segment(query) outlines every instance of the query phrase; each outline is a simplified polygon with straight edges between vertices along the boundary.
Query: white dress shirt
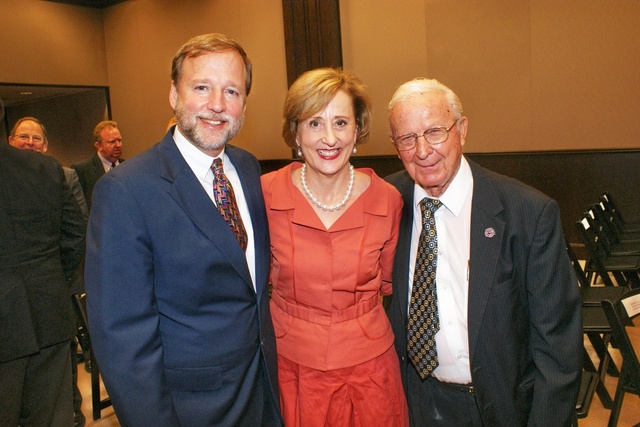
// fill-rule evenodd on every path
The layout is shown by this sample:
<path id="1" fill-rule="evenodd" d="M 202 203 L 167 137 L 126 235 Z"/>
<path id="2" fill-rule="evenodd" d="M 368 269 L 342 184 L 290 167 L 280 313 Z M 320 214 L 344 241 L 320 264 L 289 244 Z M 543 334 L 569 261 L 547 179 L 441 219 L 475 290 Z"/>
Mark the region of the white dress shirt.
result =
<path id="1" fill-rule="evenodd" d="M 201 151 L 186 139 L 176 125 L 173 137 L 178 149 L 189 166 L 199 181 L 214 205 L 215 201 L 213 191 L 213 173 L 211 166 L 215 158 L 207 155 Z M 227 177 L 232 185 L 242 220 L 247 233 L 248 239 L 247 249 L 245 253 L 253 284 L 255 291 L 255 253 L 253 229 L 249 209 L 237 171 L 223 149 L 219 156 L 222 160 L 224 173 Z"/>
<path id="2" fill-rule="evenodd" d="M 112 162 L 104 157 L 98 150 L 97 154 L 102 164 L 105 171 L 105 173 L 111 170 L 112 168 Z M 121 163 L 118 159 L 115 163 L 116 166 L 120 164 Z"/>
<path id="3" fill-rule="evenodd" d="M 443 195 L 439 199 L 444 205 L 434 213 L 438 240 L 438 252 L 436 280 L 440 329 L 436 336 L 436 342 L 439 366 L 433 372 L 434 377 L 445 382 L 466 384 L 471 382 L 469 355 L 468 324 L 468 289 L 469 279 L 468 274 L 470 251 L 471 206 L 473 190 L 473 178 L 468 162 L 462 157 L 460 168 Z M 422 227 L 422 216 L 419 202 L 425 197 L 433 198 L 416 183 L 414 191 L 413 210 L 414 208 L 410 252 L 411 260 L 409 275 L 409 301 L 411 295 L 419 237 Z"/>

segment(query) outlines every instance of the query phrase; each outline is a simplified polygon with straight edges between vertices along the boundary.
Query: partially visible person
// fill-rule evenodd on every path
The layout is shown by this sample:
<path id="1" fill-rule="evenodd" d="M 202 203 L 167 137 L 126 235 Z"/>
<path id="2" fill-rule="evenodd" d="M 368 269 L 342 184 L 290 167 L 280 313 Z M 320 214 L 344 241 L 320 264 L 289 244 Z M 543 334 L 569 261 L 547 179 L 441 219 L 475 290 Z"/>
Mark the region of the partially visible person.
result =
<path id="1" fill-rule="evenodd" d="M 160 142 L 102 177 L 96 185 L 88 230 L 86 269 L 87 305 L 93 347 L 107 391 L 122 426 L 280 426 L 275 340 L 268 304 L 269 240 L 266 214 L 259 179 L 261 172 L 257 159 L 246 151 L 229 144 L 242 127 L 252 76 L 251 62 L 240 45 L 223 34 L 198 35 L 182 46 L 173 58 L 169 99 L 178 123 Z"/>
<path id="2" fill-rule="evenodd" d="M 94 129 L 93 134 L 93 139 L 96 152 L 93 156 L 79 162 L 72 164 L 71 168 L 75 169 L 78 175 L 84 194 L 88 208 L 91 209 L 92 203 L 92 195 L 95 184 L 104 174 L 118 166 L 118 165 L 125 160 L 121 157 L 122 153 L 122 137 L 116 121 L 106 120 L 98 123 Z"/>
<path id="3" fill-rule="evenodd" d="M 15 123 L 8 139 L 10 144 L 16 148 L 46 153 L 48 146 L 48 137 L 45 126 L 35 117 L 23 117 Z M 85 418 L 81 410 L 82 396 L 77 384 L 77 364 L 74 356 L 79 342 L 81 346 L 85 361 L 85 366 L 90 366 L 90 348 L 87 333 L 78 321 L 78 342 L 71 340 L 72 359 L 72 370 L 74 417 L 74 427 L 82 427 L 85 423 Z M 86 226 L 89 214 L 82 188 L 79 182 L 77 174 L 74 169 L 63 167 L 65 178 L 73 197 L 81 211 Z M 76 295 L 80 295 L 84 293 L 83 273 L 80 267 L 69 281 L 71 289 L 72 298 Z"/>
<path id="4" fill-rule="evenodd" d="M 7 144 L 0 144 L 0 426 L 42 426 L 65 427 L 73 425 L 73 415 L 70 341 L 75 333 L 75 318 L 69 298 L 69 287 L 67 281 L 75 272 L 81 261 L 84 247 L 84 224 L 81 212 L 72 197 L 61 167 L 53 158 L 25 150 L 19 150 Z"/>
<path id="5" fill-rule="evenodd" d="M 36 117 L 23 117 L 14 124 L 8 139 L 9 144 L 17 148 L 41 152 L 46 154 L 48 147 L 48 135 L 45 127 Z M 75 170 L 67 167 L 63 167 L 66 181 L 70 188 L 72 195 L 81 211 L 86 223 L 89 213 L 82 186 L 80 185 L 78 176 Z M 77 294 L 83 292 L 82 288 L 78 290 Z"/>
<path id="6" fill-rule="evenodd" d="M 395 336 L 412 426 L 569 426 L 573 421 L 581 374 L 583 341 L 580 297 L 567 252 L 557 203 L 542 193 L 513 179 L 486 170 L 462 155 L 469 123 L 457 94 L 436 80 L 416 79 L 400 85 L 389 103 L 391 139 L 406 169 L 387 178 L 403 195 L 404 208 L 393 273 L 395 291 L 392 297 L 389 313 Z M 422 252 L 434 258 L 421 258 Z"/>
<path id="7" fill-rule="evenodd" d="M 340 69 L 322 68 L 303 73 L 290 88 L 284 103 L 282 133 L 287 145 L 297 150 L 304 163 L 295 162 L 262 178 L 271 238 L 272 263 L 271 276 L 273 287 L 271 310 L 276 332 L 282 407 L 286 426 L 364 425 L 404 426 L 408 424 L 406 401 L 403 393 L 397 356 L 393 348 L 393 334 L 380 298 L 391 293 L 391 271 L 398 234 L 402 201 L 398 192 L 369 169 L 354 169 L 350 164 L 350 157 L 369 136 L 371 113 L 370 101 L 364 85 L 354 74 Z"/>

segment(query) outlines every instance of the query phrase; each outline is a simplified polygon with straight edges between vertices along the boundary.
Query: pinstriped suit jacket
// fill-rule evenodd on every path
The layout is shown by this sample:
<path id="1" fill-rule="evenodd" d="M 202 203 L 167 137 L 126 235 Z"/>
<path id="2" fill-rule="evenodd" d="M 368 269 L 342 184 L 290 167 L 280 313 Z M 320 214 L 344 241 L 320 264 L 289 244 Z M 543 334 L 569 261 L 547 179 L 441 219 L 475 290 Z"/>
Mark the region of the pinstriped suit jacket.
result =
<path id="1" fill-rule="evenodd" d="M 579 387 L 582 359 L 582 335 L 581 304 L 576 281 L 567 255 L 558 206 L 556 202 L 538 191 L 515 180 L 489 171 L 470 161 L 474 182 L 471 219 L 471 245 L 468 314 L 468 327 L 471 373 L 483 422 L 491 426 L 555 426 L 568 425 L 574 411 Z M 393 276 L 394 291 L 388 312 L 395 335 L 395 343 L 404 376 L 408 362 L 406 355 L 406 338 L 409 256 L 413 207 L 414 182 L 405 170 L 386 177 L 403 194 L 404 206 Z M 496 231 L 493 238 L 486 237 L 484 231 L 491 226 Z M 417 391 L 405 389 L 407 395 Z"/>

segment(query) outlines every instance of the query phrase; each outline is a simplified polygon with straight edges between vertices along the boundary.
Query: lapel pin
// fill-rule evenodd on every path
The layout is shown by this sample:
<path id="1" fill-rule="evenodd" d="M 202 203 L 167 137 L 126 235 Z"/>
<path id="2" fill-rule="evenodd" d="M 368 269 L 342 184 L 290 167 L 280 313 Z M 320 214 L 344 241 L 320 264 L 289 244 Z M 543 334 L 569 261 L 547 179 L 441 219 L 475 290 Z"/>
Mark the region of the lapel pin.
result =
<path id="1" fill-rule="evenodd" d="M 485 237 L 489 238 L 493 238 L 494 237 L 496 233 L 494 228 L 493 227 L 489 227 L 484 230 L 484 233 Z"/>

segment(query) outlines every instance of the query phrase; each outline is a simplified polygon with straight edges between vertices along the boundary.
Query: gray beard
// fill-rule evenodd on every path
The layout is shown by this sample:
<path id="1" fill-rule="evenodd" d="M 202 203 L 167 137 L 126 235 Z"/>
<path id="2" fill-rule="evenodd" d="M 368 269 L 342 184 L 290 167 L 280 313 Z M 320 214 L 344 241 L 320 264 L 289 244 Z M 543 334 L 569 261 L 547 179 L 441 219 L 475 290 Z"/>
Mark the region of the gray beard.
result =
<path id="1" fill-rule="evenodd" d="M 232 125 L 223 131 L 212 134 L 204 131 L 196 125 L 197 119 L 192 115 L 185 112 L 180 104 L 177 104 L 175 112 L 178 126 L 183 135 L 195 146 L 205 151 L 214 150 L 219 150 L 235 137 L 242 127 L 245 119 L 244 112 L 238 121 L 227 120 L 227 123 Z M 228 117 L 224 114 L 222 117 L 226 120 Z M 194 119 L 192 122 L 190 119 Z"/>

